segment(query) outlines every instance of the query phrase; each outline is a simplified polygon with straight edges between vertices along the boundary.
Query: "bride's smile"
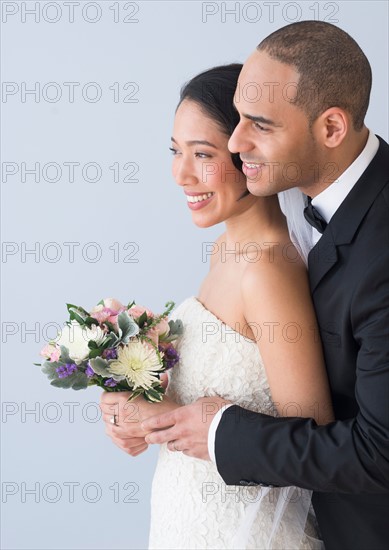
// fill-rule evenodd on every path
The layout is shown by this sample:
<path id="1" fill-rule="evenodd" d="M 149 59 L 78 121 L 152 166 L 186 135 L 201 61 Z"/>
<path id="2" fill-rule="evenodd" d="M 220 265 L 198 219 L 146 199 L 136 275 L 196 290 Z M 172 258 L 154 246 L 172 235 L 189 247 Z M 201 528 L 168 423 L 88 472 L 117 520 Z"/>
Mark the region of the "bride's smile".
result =
<path id="1" fill-rule="evenodd" d="M 187 198 L 188 207 L 192 210 L 198 210 L 202 208 L 208 204 L 214 196 L 216 194 L 212 192 L 196 193 L 190 193 L 185 191 Z"/>

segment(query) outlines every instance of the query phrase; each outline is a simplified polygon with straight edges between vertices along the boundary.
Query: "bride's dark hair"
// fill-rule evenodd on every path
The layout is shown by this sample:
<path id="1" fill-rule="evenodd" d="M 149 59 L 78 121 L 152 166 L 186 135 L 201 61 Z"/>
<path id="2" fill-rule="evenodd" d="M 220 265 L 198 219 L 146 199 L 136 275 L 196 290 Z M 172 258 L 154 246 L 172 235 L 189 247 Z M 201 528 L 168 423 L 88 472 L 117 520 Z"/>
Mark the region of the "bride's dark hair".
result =
<path id="1" fill-rule="evenodd" d="M 196 102 L 206 115 L 215 121 L 227 136 L 231 136 L 239 121 L 239 115 L 233 104 L 233 99 L 239 75 L 243 65 L 235 63 L 212 68 L 197 75 L 181 87 L 179 103 L 177 109 L 184 100 L 188 100 Z M 242 171 L 242 162 L 238 154 L 230 154 L 234 165 L 238 170 Z"/>

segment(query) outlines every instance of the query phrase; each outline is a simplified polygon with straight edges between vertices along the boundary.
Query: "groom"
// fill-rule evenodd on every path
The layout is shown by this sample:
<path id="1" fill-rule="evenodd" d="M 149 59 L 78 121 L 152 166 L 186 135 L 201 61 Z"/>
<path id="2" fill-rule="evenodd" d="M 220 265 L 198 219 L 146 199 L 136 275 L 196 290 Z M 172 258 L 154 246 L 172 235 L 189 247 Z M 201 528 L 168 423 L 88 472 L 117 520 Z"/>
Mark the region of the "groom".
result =
<path id="1" fill-rule="evenodd" d="M 312 295 L 317 314 L 331 388 L 336 422 L 318 427 L 313 420 L 302 418 L 277 418 L 246 411 L 217 397 L 201 399 L 195 403 L 144 421 L 142 426 L 146 431 L 159 429 L 146 437 L 148 443 L 169 442 L 170 450 L 182 450 L 188 455 L 216 462 L 220 475 L 229 485 L 298 486 L 313 490 L 313 503 L 326 550 L 379 550 L 388 548 L 389 432 L 389 228 L 388 145 L 363 125 L 371 87 L 371 70 L 365 55 L 351 37 L 335 26 L 318 21 L 303 21 L 280 29 L 262 41 L 244 65 L 234 101 L 242 119 L 229 142 L 230 152 L 239 152 L 248 178 L 248 188 L 253 195 L 271 195 L 296 185 L 312 199 L 304 214 L 313 226 L 314 246 L 309 256 L 309 276 Z"/>

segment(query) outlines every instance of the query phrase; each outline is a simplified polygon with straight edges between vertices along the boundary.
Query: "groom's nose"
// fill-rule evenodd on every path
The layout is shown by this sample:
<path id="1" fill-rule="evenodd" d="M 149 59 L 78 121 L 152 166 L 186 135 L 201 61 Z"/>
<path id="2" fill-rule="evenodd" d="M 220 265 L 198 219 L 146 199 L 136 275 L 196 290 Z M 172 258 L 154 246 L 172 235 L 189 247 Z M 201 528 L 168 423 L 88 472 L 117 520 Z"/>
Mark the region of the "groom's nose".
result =
<path id="1" fill-rule="evenodd" d="M 239 153 L 246 152 L 252 149 L 252 145 L 247 138 L 247 134 L 245 129 L 243 128 L 241 123 L 238 124 L 229 139 L 228 144 L 228 148 L 231 153 Z"/>

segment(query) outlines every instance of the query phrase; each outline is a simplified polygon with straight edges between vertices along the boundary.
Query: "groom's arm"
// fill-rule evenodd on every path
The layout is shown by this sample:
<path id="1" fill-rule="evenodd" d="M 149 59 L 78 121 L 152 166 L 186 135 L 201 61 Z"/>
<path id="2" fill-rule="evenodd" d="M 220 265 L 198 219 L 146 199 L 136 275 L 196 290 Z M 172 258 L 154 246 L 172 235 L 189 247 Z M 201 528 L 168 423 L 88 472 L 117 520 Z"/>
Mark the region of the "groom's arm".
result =
<path id="1" fill-rule="evenodd" d="M 313 420 L 298 418 L 275 418 L 247 411 L 237 406 L 230 407 L 223 415 L 216 432 L 215 451 L 218 470 L 226 483 L 234 485 L 254 483 L 278 486 L 296 485 L 317 491 L 352 493 L 380 493 L 389 491 L 389 358 L 388 331 L 389 324 L 388 255 L 386 250 L 367 270 L 362 284 L 355 293 L 352 310 L 353 337 L 360 350 L 357 355 L 355 395 L 360 409 L 356 417 L 319 426 Z"/>
<path id="2" fill-rule="evenodd" d="M 306 418 L 276 418 L 247 411 L 234 405 L 225 412 L 217 429 L 215 447 L 218 470 L 226 483 L 234 485 L 263 484 L 279 486 L 295 485 L 320 492 L 361 493 L 383 493 L 389 491 L 389 345 L 388 338 L 389 316 L 389 297 L 387 276 L 388 254 L 385 248 L 385 253 L 372 264 L 368 266 L 360 288 L 355 290 L 352 308 L 353 337 L 359 348 L 356 363 L 356 378 L 355 393 L 359 408 L 357 417 L 324 425 L 317 425 L 314 420 Z M 175 442 L 175 447 L 190 456 L 209 460 L 208 443 L 209 428 L 215 415 L 225 401 L 218 397 L 208 397 L 164 415 L 153 417 L 143 422 L 142 426 L 145 431 L 157 430 L 146 437 L 147 443 Z"/>

